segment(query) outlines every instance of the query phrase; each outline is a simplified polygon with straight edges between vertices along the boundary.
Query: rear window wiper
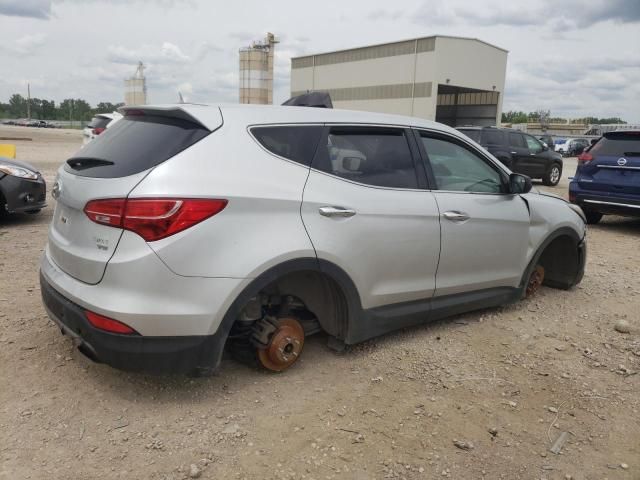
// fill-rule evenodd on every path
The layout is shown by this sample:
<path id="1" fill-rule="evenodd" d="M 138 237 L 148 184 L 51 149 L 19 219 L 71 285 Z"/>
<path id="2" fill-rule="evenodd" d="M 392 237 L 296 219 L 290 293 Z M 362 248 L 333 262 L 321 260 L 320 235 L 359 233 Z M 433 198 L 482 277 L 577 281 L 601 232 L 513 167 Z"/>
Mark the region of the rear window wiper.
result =
<path id="1" fill-rule="evenodd" d="M 67 160 L 67 163 L 72 169 L 77 170 L 82 170 L 91 168 L 96 167 L 105 166 L 109 166 L 114 165 L 113 161 L 103 159 L 88 157 L 77 157 Z"/>

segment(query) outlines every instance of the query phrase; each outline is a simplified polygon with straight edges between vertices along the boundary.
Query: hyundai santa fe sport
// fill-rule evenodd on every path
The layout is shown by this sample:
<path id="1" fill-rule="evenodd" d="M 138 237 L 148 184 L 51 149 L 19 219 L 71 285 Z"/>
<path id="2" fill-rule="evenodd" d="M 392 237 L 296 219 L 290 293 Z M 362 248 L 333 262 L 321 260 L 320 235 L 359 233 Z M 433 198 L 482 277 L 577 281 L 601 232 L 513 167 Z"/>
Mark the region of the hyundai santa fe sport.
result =
<path id="1" fill-rule="evenodd" d="M 303 354 L 305 337 L 323 331 L 334 349 L 341 348 L 393 330 L 476 309 L 514 302 L 542 284 L 567 290 L 581 281 L 585 262 L 585 222 L 580 208 L 557 197 L 533 191 L 528 177 L 512 173 L 480 146 L 454 129 L 426 120 L 372 113 L 297 107 L 179 105 L 121 108 L 124 118 L 74 155 L 60 167 L 53 189 L 56 205 L 41 266 L 42 297 L 51 319 L 92 359 L 125 370 L 206 374 L 218 368 L 225 347 L 235 357 L 274 371 L 285 370 Z"/>

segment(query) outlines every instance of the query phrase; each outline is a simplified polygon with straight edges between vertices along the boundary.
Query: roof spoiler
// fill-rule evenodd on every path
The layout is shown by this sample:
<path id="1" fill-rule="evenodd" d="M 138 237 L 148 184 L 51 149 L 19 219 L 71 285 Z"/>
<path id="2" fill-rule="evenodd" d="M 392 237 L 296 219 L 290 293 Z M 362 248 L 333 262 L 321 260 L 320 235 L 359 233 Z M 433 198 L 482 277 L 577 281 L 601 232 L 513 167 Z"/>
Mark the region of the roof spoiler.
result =
<path id="1" fill-rule="evenodd" d="M 328 92 L 314 91 L 292 97 L 282 104 L 284 106 L 300 106 L 304 107 L 327 108 L 333 109 L 331 97 Z"/>
<path id="2" fill-rule="evenodd" d="M 207 118 L 200 115 L 196 116 L 191 113 L 200 113 L 198 112 L 191 112 L 193 106 L 188 104 L 181 104 L 177 105 L 155 106 L 142 105 L 138 106 L 133 105 L 120 107 L 117 111 L 124 116 L 136 116 L 151 115 L 161 117 L 175 118 L 185 120 L 194 123 L 212 131 L 219 127 L 222 122 L 221 114 L 218 108 L 215 109 L 215 115 L 208 115 L 214 118 Z"/>

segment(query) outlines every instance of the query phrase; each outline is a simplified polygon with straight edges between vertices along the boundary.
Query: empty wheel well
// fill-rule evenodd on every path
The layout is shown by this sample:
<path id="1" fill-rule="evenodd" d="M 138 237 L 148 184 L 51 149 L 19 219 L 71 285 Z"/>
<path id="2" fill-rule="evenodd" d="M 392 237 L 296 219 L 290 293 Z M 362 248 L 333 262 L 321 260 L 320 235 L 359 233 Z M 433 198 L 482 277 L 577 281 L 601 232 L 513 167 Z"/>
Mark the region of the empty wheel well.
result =
<path id="1" fill-rule="evenodd" d="M 561 235 L 553 240 L 547 245 L 536 263 L 544 268 L 544 285 L 555 288 L 566 289 L 571 288 L 575 283 L 580 267 L 580 262 L 577 245 L 575 239 L 567 235 Z"/>
<path id="2" fill-rule="evenodd" d="M 310 270 L 287 273 L 273 281 L 263 288 L 260 292 L 270 295 L 292 296 L 300 300 L 305 306 L 316 318 L 325 332 L 340 339 L 344 339 L 347 331 L 348 321 L 348 312 L 345 297 L 339 285 L 329 276 L 321 272 Z"/>

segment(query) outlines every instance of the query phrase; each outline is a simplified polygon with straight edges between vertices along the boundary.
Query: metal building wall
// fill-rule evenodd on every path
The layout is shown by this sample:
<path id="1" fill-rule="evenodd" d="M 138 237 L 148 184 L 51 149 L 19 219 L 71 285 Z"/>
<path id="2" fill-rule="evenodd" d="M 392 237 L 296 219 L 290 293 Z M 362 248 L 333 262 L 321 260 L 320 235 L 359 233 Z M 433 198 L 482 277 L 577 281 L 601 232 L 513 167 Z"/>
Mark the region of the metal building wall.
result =
<path id="1" fill-rule="evenodd" d="M 490 94 L 503 92 L 507 51 L 475 39 L 436 36 L 295 58 L 292 59 L 291 82 L 291 96 L 311 90 L 329 91 L 336 108 L 365 110 L 414 116 L 435 120 L 437 113 L 439 85 L 457 86 L 480 90 Z M 497 122 L 501 111 L 501 95 L 484 96 L 484 100 L 497 98 L 494 110 Z"/>

